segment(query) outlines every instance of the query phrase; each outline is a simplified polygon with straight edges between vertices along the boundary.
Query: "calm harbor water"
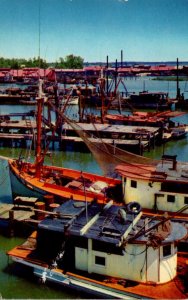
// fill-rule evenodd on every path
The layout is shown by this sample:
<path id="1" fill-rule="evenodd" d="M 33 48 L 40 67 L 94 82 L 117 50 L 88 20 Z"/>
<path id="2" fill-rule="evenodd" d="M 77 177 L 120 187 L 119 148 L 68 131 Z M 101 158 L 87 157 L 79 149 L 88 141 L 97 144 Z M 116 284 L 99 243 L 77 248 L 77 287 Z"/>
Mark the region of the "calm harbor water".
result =
<path id="1" fill-rule="evenodd" d="M 23 242 L 24 238 L 7 238 L 1 235 L 0 236 L 0 295 L 5 299 L 52 299 L 80 299 L 89 297 L 89 296 L 75 292 L 76 291 L 65 290 L 56 286 L 43 285 L 39 284 L 38 280 L 21 271 L 20 268 L 11 262 L 8 262 L 6 251 Z M 54 151 L 51 160 L 48 156 L 45 161 L 49 164 L 71 168 L 102 174 L 101 170 L 93 157 L 91 153 L 69 152 L 71 151 L 64 152 Z M 125 80 L 128 91 L 132 92 L 133 91 L 137 92 L 145 89 L 151 91 L 160 91 L 169 92 L 170 97 L 175 97 L 176 93 L 176 82 L 158 81 L 154 81 L 147 77 L 143 78 Z M 144 155 L 151 157 L 160 158 L 163 153 L 168 154 L 177 154 L 177 159 L 183 161 L 188 161 L 188 137 L 180 140 L 167 142 L 165 145 L 157 147 Z M 0 202 L 12 203 L 9 175 L 7 167 L 7 162 L 4 160 L 0 160 Z M 18 112 L 27 112 L 35 108 L 32 106 L 22 106 L 0 105 L 0 114 Z M 18 157 L 22 151 L 23 156 L 27 149 L 0 148 L 0 155 L 8 157 Z M 188 124 L 188 114 L 182 116 L 175 119 L 182 123 Z M 180 82 L 181 93 L 186 91 L 186 82 Z"/>

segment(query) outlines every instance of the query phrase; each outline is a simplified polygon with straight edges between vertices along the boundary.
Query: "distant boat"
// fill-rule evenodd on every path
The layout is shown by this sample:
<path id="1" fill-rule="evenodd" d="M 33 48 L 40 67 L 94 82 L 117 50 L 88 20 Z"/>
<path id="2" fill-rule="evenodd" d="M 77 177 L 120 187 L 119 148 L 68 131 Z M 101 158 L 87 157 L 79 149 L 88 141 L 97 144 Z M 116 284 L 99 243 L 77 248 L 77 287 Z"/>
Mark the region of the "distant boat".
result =
<path id="1" fill-rule="evenodd" d="M 37 103 L 37 101 L 32 98 L 34 97 L 30 97 L 30 99 L 26 100 L 19 100 L 19 104 L 28 105 L 36 105 Z"/>
<path id="2" fill-rule="evenodd" d="M 166 126 L 168 126 L 168 128 L 172 128 L 175 127 L 175 123 L 175 122 L 171 121 L 171 118 L 177 117 L 182 115 L 186 113 L 185 112 L 175 111 L 167 110 L 169 111 L 158 112 L 160 111 L 151 112 L 135 111 L 134 108 L 132 114 L 127 115 L 121 114 L 106 114 L 105 116 L 105 120 L 112 124 L 118 124 L 131 125 L 136 126 L 134 125 L 141 126 L 148 126 L 164 128 Z"/>
<path id="3" fill-rule="evenodd" d="M 39 277 L 42 283 L 51 282 L 77 290 L 84 291 L 101 298 L 130 299 L 183 299 L 188 297 L 186 276 L 187 268 L 186 262 L 187 254 L 177 253 L 177 243 L 187 236 L 187 231 L 183 224 L 172 222 L 166 213 L 162 218 L 152 218 L 143 215 L 140 207 L 136 203 L 132 203 L 132 207 L 115 205 L 110 201 L 106 205 L 95 202 L 89 204 L 69 200 L 58 208 L 47 217 L 39 223 L 37 233 L 35 232 L 22 244 L 10 250 L 7 254 L 13 261 L 31 268 L 35 276 Z"/>
<path id="4" fill-rule="evenodd" d="M 68 104 L 67 102 L 67 98 L 63 97 L 59 97 L 60 104 L 74 105 L 78 105 L 79 101 L 79 97 L 77 96 L 70 96 L 68 100 Z"/>
<path id="5" fill-rule="evenodd" d="M 185 127 L 179 126 L 181 127 L 173 128 L 171 130 L 171 134 L 173 139 L 180 139 L 186 137 L 187 133 L 186 127 Z"/>
<path id="6" fill-rule="evenodd" d="M 163 110 L 170 109 L 172 105 L 173 101 L 170 100 L 168 96 L 168 93 L 162 92 L 152 92 L 144 91 L 137 94 L 131 94 L 130 97 L 130 104 L 135 108 L 150 108 L 154 109 Z"/>

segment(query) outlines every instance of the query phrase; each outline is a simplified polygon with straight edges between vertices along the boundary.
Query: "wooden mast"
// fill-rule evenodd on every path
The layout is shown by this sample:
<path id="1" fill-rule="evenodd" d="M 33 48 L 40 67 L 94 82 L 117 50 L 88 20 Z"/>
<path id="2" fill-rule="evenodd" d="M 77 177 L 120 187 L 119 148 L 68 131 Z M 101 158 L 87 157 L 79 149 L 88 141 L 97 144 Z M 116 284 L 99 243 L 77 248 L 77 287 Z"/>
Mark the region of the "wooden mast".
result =
<path id="1" fill-rule="evenodd" d="M 41 171 L 41 167 L 43 162 L 43 158 L 41 154 L 41 148 L 42 130 L 42 111 L 44 100 L 42 96 L 42 81 L 43 80 L 39 79 L 39 96 L 37 100 L 37 119 L 36 117 L 37 123 L 37 132 L 36 149 L 36 156 L 35 160 L 36 170 L 36 177 L 40 177 Z"/>
<path id="2" fill-rule="evenodd" d="M 121 68 L 123 68 L 123 50 L 121 50 Z"/>
<path id="3" fill-rule="evenodd" d="M 176 95 L 177 99 L 178 101 L 180 98 L 180 94 L 179 81 L 179 61 L 177 57 L 177 97 Z"/>
<path id="4" fill-rule="evenodd" d="M 42 97 L 43 93 L 42 92 L 42 81 L 40 77 L 40 68 L 41 64 L 40 53 L 40 40 L 41 22 L 40 18 L 41 16 L 41 5 L 40 0 L 39 0 L 38 15 L 39 34 L 38 39 L 39 37 L 39 53 L 38 57 L 39 63 L 39 77 L 38 86 L 39 86 L 37 102 L 37 114 L 36 118 L 37 128 L 36 150 L 35 157 L 36 175 L 37 178 L 40 178 L 41 172 L 41 167 L 43 160 L 42 161 L 41 151 L 41 147 L 42 129 L 42 109 L 44 100 Z"/>
<path id="5" fill-rule="evenodd" d="M 109 92 L 109 83 L 108 80 L 109 82 L 108 73 L 109 63 L 108 56 L 107 57 L 106 71 L 106 94 L 108 98 Z"/>

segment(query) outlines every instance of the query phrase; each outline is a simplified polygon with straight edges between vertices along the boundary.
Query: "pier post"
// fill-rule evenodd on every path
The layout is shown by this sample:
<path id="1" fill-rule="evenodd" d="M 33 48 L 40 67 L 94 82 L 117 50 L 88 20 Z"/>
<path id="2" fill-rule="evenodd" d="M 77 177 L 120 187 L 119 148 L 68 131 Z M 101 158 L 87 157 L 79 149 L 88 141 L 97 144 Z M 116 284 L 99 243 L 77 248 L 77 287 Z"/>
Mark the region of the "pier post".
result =
<path id="1" fill-rule="evenodd" d="M 139 140 L 139 155 L 142 156 L 143 154 L 142 140 L 142 135 L 140 135 Z"/>
<path id="2" fill-rule="evenodd" d="M 149 133 L 148 135 L 148 150 L 150 153 L 151 143 L 151 137 Z M 153 148 L 154 148 L 154 147 L 153 146 Z"/>
<path id="3" fill-rule="evenodd" d="M 9 218 L 8 231 L 8 235 L 9 237 L 13 237 L 14 235 L 14 210 L 10 210 L 9 213 Z"/>

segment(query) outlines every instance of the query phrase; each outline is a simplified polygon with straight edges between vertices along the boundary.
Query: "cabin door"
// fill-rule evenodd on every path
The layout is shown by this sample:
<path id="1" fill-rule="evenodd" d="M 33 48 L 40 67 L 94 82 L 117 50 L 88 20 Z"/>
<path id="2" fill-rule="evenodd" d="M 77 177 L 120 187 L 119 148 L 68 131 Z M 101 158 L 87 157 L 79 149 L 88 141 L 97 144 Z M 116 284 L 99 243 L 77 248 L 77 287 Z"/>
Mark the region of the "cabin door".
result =
<path id="1" fill-rule="evenodd" d="M 159 252 L 159 248 L 154 250 L 152 247 L 149 247 L 147 253 L 147 277 L 147 281 L 154 282 L 158 282 L 159 280 L 159 258 L 160 254 Z"/>

